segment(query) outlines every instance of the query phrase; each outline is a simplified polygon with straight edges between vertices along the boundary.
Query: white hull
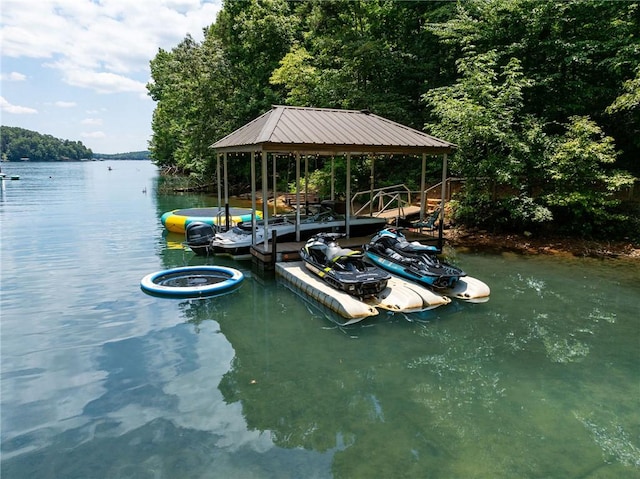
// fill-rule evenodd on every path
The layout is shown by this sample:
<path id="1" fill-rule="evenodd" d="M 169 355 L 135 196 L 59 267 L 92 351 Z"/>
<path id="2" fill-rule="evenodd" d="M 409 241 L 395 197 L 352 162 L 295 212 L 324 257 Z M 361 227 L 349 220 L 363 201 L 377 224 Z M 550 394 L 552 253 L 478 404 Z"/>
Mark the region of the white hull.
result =
<path id="1" fill-rule="evenodd" d="M 294 286 L 315 300 L 341 316 L 349 320 L 346 324 L 351 324 L 378 314 L 378 309 L 406 313 L 425 311 L 448 304 L 451 300 L 417 284 L 395 276 L 390 279 L 386 287 L 377 297 L 362 301 L 342 291 L 335 289 L 316 276 L 305 271 L 306 264 L 302 262 L 292 262 L 288 263 L 277 263 L 276 272 Z"/>
<path id="2" fill-rule="evenodd" d="M 211 243 L 214 254 L 228 254 L 234 256 L 241 256 L 249 253 L 252 242 L 252 235 L 249 231 L 239 233 L 237 228 L 224 233 L 217 233 Z M 343 218 L 329 221 L 312 221 L 300 223 L 300 235 L 302 241 L 319 232 L 343 232 L 345 228 L 345 222 Z M 355 217 L 350 220 L 350 231 L 352 235 L 372 234 L 385 226 L 386 220 L 382 218 L 368 217 Z M 281 224 L 269 225 L 267 233 L 270 241 L 275 230 L 277 234 L 277 241 L 295 241 L 296 227 L 294 221 Z M 264 239 L 264 230 L 263 226 L 256 226 L 256 243 L 262 243 Z"/>
<path id="3" fill-rule="evenodd" d="M 448 297 L 474 303 L 482 303 L 489 300 L 490 293 L 490 289 L 488 285 L 478 279 L 468 276 L 460 278 L 454 287 L 441 290 L 438 290 L 439 293 L 448 296 Z"/>

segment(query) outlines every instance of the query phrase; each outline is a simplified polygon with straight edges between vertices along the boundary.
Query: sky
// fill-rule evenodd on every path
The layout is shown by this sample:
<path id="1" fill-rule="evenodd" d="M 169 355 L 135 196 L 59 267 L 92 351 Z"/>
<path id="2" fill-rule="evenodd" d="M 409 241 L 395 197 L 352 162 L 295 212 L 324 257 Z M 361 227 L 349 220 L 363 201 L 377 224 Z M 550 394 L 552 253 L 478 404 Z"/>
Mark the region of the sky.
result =
<path id="1" fill-rule="evenodd" d="M 160 48 L 171 51 L 188 33 L 197 41 L 203 41 L 203 29 L 215 22 L 222 0 L 0 0 L 0 119 L 2 125 L 24 128 L 65 140 L 80 141 L 95 153 L 112 154 L 146 150 L 151 136 L 151 120 L 155 104 L 147 94 L 146 85 L 150 80 L 149 64 Z"/>

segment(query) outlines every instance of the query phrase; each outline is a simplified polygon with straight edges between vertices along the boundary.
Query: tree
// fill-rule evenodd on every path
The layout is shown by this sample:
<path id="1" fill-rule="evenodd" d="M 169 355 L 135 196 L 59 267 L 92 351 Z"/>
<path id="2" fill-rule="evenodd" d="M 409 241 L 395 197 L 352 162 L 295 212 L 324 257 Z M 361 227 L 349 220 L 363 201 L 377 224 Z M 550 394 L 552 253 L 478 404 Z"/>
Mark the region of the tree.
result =
<path id="1" fill-rule="evenodd" d="M 289 47 L 292 29 L 286 1 L 254 1 L 248 2 L 226 2 L 216 23 L 205 29 L 203 43 L 197 43 L 189 35 L 170 52 L 161 49 L 151 63 L 152 80 L 147 86 L 149 94 L 157 103 L 152 122 L 153 136 L 149 146 L 155 164 L 188 173 L 202 179 L 213 174 L 214 152 L 210 149 L 210 145 L 236 128 L 260 115 L 274 103 L 279 103 L 277 94 L 269 87 L 268 78 Z"/>
<path id="2" fill-rule="evenodd" d="M 640 51 L 637 47 L 640 33 L 640 3 L 597 0 L 586 2 L 580 0 L 554 1 L 524 0 L 469 0 L 458 4 L 456 16 L 444 22 L 430 24 L 430 28 L 456 58 L 460 58 L 470 49 L 480 54 L 493 50 L 497 53 L 497 65 L 505 65 L 513 58 L 520 60 L 523 73 L 532 82 L 524 100 L 525 112 L 543 119 L 550 126 L 564 124 L 570 116 L 588 116 L 601 125 L 604 131 L 615 136 L 617 145 L 622 148 L 620 159 L 622 165 L 640 174 L 640 167 L 635 160 L 640 152 L 640 147 L 628 115 L 606 115 L 605 110 L 621 92 L 621 86 L 636 75 L 635 69 L 640 62 Z M 560 133 L 562 128 L 558 127 L 555 133 Z"/>
<path id="3" fill-rule="evenodd" d="M 550 177 L 561 163 L 558 150 L 566 151 L 570 135 L 577 135 L 575 118 L 588 118 L 591 126 L 600 130 L 579 144 L 585 151 L 571 153 L 578 164 L 588 161 L 591 144 L 607 143 L 610 137 L 621 151 L 612 153 L 617 162 L 598 162 L 599 184 L 605 191 L 627 183 L 614 169 L 622 166 L 640 174 L 638 118 L 639 2 L 509 0 L 449 2 L 340 1 L 226 0 L 214 24 L 206 30 L 202 45 L 187 39 L 170 52 L 160 51 L 152 63 L 153 82 L 149 92 L 158 103 L 154 113 L 152 151 L 156 160 L 202 176 L 213 163 L 207 146 L 279 103 L 307 106 L 365 109 L 417 129 L 427 125 L 429 132 L 460 145 L 450 164 L 454 174 L 467 177 L 466 196 L 459 198 L 458 219 L 471 223 L 518 229 L 538 227 L 552 220 L 552 214 L 564 215 L 559 199 L 568 176 Z M 419 174 L 420 162 L 409 162 L 407 168 L 397 169 L 397 158 L 376 161 L 376 175 L 390 183 L 408 182 Z M 367 160 L 355 165 L 354 183 L 368 184 Z M 583 209 L 586 215 L 601 207 L 611 214 L 616 205 L 606 202 Z M 232 172 L 244 175 L 249 167 L 240 159 Z"/>
<path id="4" fill-rule="evenodd" d="M 620 131 L 619 137 L 628 138 L 633 147 L 626 150 L 636 151 L 640 151 L 640 67 L 638 67 L 634 78 L 625 81 L 622 86 L 622 93 L 606 108 L 606 113 L 612 116 L 613 122 L 617 127 L 615 131 Z M 637 156 L 626 162 L 626 166 L 633 171 L 640 174 L 640 163 Z"/>
<path id="5" fill-rule="evenodd" d="M 535 118 L 524 113 L 524 93 L 531 85 L 531 81 L 524 77 L 519 60 L 514 58 L 501 69 L 497 64 L 497 53 L 493 51 L 483 54 L 477 54 L 471 50 L 457 63 L 461 77 L 454 85 L 431 90 L 424 98 L 437 120 L 427 125 L 427 129 L 437 136 L 446 138 L 458 145 L 458 150 L 452 159 L 451 171 L 466 178 L 466 197 L 458 214 L 458 220 L 476 224 L 481 221 L 525 226 L 550 220 L 551 216 L 545 208 L 535 204 L 532 195 L 543 174 L 542 166 L 545 150 L 545 137 L 542 124 Z M 499 186 L 519 193 L 497 208 L 495 204 L 497 199 L 489 194 Z"/>
<path id="6" fill-rule="evenodd" d="M 351 2 L 331 1 L 299 2 L 295 12 L 302 22 L 297 41 L 283 59 L 271 79 L 272 83 L 283 85 L 288 93 L 290 104 L 309 106 L 361 109 L 368 109 L 378 114 L 414 127 L 421 127 L 425 119 L 424 105 L 420 104 L 420 94 L 425 84 L 432 86 L 441 85 L 442 72 L 447 72 L 438 53 L 437 39 L 424 27 L 430 19 L 440 18 L 452 5 L 427 2 L 358 1 Z"/>
<path id="7" fill-rule="evenodd" d="M 303 46 L 296 44 L 292 48 L 283 58 L 279 63 L 280 65 L 272 74 L 270 78 L 270 83 L 277 85 L 283 85 L 288 92 L 286 100 L 287 104 L 297 106 L 308 106 L 314 104 L 319 95 L 320 71 L 309 61 L 313 58 Z"/>
<path id="8" fill-rule="evenodd" d="M 199 119 L 193 117 L 199 104 L 197 86 L 201 65 L 198 58 L 200 46 L 189 35 L 169 53 L 161 49 L 150 64 L 152 81 L 146 85 L 151 98 L 158 103 L 153 115 L 152 126 L 154 133 L 149 147 L 154 162 L 160 167 L 173 166 L 183 170 L 187 169 L 195 153 L 189 147 L 190 125 Z"/>
<path id="9" fill-rule="evenodd" d="M 552 219 L 577 232 L 576 226 L 590 220 L 601 226 L 615 205 L 611 193 L 629 183 L 629 175 L 612 170 L 617 154 L 612 147 L 613 141 L 591 117 L 598 118 L 607 128 L 615 130 L 615 122 L 605 118 L 604 107 L 615 98 L 618 81 L 628 75 L 631 59 L 637 57 L 638 50 L 624 43 L 634 34 L 629 14 L 637 9 L 606 2 L 535 2 L 527 0 L 501 0 L 493 2 L 471 0 L 458 5 L 457 15 L 449 21 L 429 26 L 459 58 L 457 66 L 460 77 L 455 84 L 430 91 L 424 97 L 433 110 L 434 120 L 428 126 L 431 131 L 459 144 L 460 149 L 451 163 L 454 171 L 468 177 L 466 195 L 461 200 L 457 217 L 472 224 L 528 228 Z M 567 168 L 567 163 L 592 172 L 590 181 L 573 183 L 569 174 L 558 174 Z M 493 186 L 488 188 L 478 177 L 488 178 Z M 503 197 L 490 193 L 502 188 Z M 612 30 L 613 25 L 620 25 L 622 33 Z M 550 183 L 554 191 L 546 191 Z M 606 81 L 609 76 L 618 80 Z"/>
<path id="10" fill-rule="evenodd" d="M 620 203 L 613 194 L 623 187 L 633 185 L 634 178 L 626 172 L 605 170 L 604 166 L 616 163 L 616 153 L 613 139 L 605 135 L 599 126 L 587 117 L 572 117 L 566 126 L 566 132 L 556 140 L 548 158 L 547 171 L 547 180 L 542 197 L 544 201 L 554 213 L 557 223 L 563 231 L 585 235 L 595 235 L 602 229 L 607 229 L 612 220 L 624 221 L 628 218 L 619 215 L 612 216 L 615 207 Z"/>
<path id="11" fill-rule="evenodd" d="M 37 132 L 16 127 L 2 126 L 0 131 L 1 145 L 1 155 L 3 161 L 18 161 L 22 158 L 28 158 L 32 161 L 53 161 L 72 160 L 76 161 L 84 159 L 89 159 L 93 157 L 93 152 L 87 148 L 79 141 L 62 140 L 49 135 L 42 134 Z"/>
<path id="12" fill-rule="evenodd" d="M 269 79 L 281 60 L 289 50 L 294 41 L 297 31 L 298 19 L 290 10 L 287 2 L 283 0 L 252 0 L 243 2 L 226 1 L 216 21 L 211 27 L 210 33 L 219 41 L 221 50 L 226 66 L 224 81 L 229 82 L 228 96 L 222 99 L 225 104 L 225 113 L 228 117 L 230 130 L 222 132 L 213 139 L 217 139 L 264 113 L 274 104 L 284 103 L 284 97 L 280 90 L 270 85 Z"/>

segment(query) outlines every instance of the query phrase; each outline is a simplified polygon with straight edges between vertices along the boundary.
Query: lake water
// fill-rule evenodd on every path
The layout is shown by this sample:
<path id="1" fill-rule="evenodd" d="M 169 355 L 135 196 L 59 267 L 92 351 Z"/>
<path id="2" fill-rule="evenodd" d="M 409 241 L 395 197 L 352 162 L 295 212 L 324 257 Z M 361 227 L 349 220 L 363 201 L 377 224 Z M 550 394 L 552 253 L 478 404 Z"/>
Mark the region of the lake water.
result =
<path id="1" fill-rule="evenodd" d="M 465 253 L 449 249 L 450 259 L 492 287 L 491 301 L 483 304 L 452 303 L 423 315 L 384 314 L 348 327 L 337 327 L 329 313 L 308 303 L 278 278 L 260 276 L 248 262 L 198 257 L 180 248 L 181 236 L 165 234 L 159 220 L 161 213 L 176 208 L 211 205 L 213 199 L 195 195 L 159 195 L 157 170 L 149 162 L 118 162 L 3 164 L 5 173 L 21 175 L 19 181 L 3 181 L 0 202 L 1 242 L 1 465 L 3 478 L 617 478 L 640 478 L 640 273 L 638 263 L 624 261 Z M 140 278 L 152 272 L 181 265 L 219 264 L 241 269 L 247 278 L 235 293 L 204 299 L 175 300 L 149 296 L 139 289 Z"/>

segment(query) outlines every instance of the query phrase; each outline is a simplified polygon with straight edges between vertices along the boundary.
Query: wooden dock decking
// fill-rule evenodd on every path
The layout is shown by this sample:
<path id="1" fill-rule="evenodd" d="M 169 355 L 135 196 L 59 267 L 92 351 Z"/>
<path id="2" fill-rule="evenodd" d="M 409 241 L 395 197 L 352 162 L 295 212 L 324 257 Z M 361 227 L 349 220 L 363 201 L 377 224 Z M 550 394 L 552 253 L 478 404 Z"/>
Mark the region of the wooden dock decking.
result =
<path id="1" fill-rule="evenodd" d="M 418 215 L 420 212 L 420 206 L 410 205 L 402 208 L 403 215 L 401 215 L 399 209 L 386 210 L 378 214 L 375 216 L 389 219 L 393 219 L 398 217 L 405 218 L 409 216 Z"/>

